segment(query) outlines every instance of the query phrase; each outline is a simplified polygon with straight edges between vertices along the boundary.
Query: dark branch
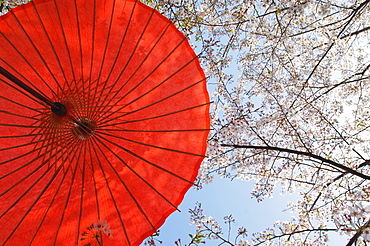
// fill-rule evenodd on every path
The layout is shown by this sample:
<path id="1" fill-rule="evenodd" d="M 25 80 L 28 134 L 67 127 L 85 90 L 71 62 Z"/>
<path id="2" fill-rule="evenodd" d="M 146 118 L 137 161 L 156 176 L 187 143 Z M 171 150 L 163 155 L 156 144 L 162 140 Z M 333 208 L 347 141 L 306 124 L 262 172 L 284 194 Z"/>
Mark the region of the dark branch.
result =
<path id="1" fill-rule="evenodd" d="M 369 220 L 360 228 L 359 228 L 355 235 L 349 240 L 346 246 L 350 246 L 354 243 L 355 243 L 362 233 L 364 229 L 368 228 L 370 225 L 370 220 Z"/>
<path id="2" fill-rule="evenodd" d="M 362 32 L 366 32 L 364 31 L 370 30 L 370 26 L 368 27 L 366 27 L 357 31 L 351 33 L 343 36 L 339 39 L 344 39 L 344 38 L 360 34 Z"/>
<path id="3" fill-rule="evenodd" d="M 370 176 L 363 174 L 352 169 L 339 163 L 333 161 L 314 154 L 312 153 L 295 150 L 283 148 L 268 146 L 264 146 L 244 145 L 232 145 L 222 144 L 221 146 L 238 148 L 255 149 L 267 150 L 278 151 L 282 152 L 289 153 L 306 156 L 316 159 L 335 167 L 344 170 L 344 171 L 352 174 L 367 180 L 370 180 Z"/>

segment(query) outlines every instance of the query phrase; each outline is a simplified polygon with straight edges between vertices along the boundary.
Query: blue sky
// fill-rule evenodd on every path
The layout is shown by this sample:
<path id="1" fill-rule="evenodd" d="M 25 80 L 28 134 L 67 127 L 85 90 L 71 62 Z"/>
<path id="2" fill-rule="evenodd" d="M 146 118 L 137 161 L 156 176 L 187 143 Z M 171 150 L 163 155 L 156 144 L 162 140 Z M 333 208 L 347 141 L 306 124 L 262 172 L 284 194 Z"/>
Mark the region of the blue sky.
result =
<path id="1" fill-rule="evenodd" d="M 272 227 L 273 223 L 278 220 L 282 221 L 291 219 L 295 214 L 287 211 L 287 202 L 295 200 L 300 197 L 298 193 L 281 195 L 278 187 L 275 191 L 273 198 L 267 198 L 258 204 L 255 199 L 251 197 L 251 192 L 253 188 L 253 181 L 248 182 L 235 179 L 235 180 L 216 178 L 213 183 L 206 185 L 200 190 L 190 189 L 179 207 L 182 212 L 175 212 L 169 216 L 164 224 L 160 229 L 160 236 L 157 238 L 162 241 L 162 244 L 156 244 L 159 246 L 175 246 L 174 242 L 180 237 L 184 246 L 190 242 L 189 234 L 194 234 L 196 229 L 196 225 L 190 225 L 188 209 L 195 207 L 197 200 L 201 203 L 205 215 L 214 217 L 223 228 L 223 232 L 227 232 L 227 228 L 223 221 L 223 217 L 232 214 L 236 221 L 233 225 L 230 239 L 234 239 L 237 232 L 238 228 L 244 226 L 248 231 L 249 236 L 254 232 L 262 231 L 267 227 Z M 345 245 L 349 237 L 338 235 L 340 234 L 336 232 L 329 235 L 330 241 L 329 245 Z M 210 240 L 204 245 L 211 246 L 218 245 L 220 242 Z"/>

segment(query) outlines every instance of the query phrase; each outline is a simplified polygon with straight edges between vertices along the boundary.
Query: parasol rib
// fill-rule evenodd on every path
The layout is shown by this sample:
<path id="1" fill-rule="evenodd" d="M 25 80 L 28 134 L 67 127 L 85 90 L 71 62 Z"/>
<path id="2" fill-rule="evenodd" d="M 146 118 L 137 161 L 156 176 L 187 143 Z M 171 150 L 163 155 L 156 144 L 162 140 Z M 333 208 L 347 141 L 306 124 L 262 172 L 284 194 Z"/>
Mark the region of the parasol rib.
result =
<path id="1" fill-rule="evenodd" d="M 39 110 L 34 108 L 28 107 L 28 106 L 14 101 L 8 98 L 6 98 L 2 96 L 0 96 L 0 100 L 1 99 L 5 100 L 11 103 L 22 107 L 26 109 L 34 111 L 40 114 L 42 112 Z M 9 84 L 4 80 L 0 79 L 3 82 L 14 88 L 16 88 Z M 27 94 L 24 95 L 28 96 Z M 23 91 L 22 92 L 23 94 Z"/>
<path id="2" fill-rule="evenodd" d="M 124 113 L 123 115 L 117 116 L 113 118 L 110 118 L 104 122 L 103 120 L 102 124 L 107 122 L 121 117 L 125 115 L 131 114 L 154 105 L 158 103 L 162 102 L 189 89 L 196 85 L 200 84 L 200 83 L 205 81 L 205 79 L 203 79 L 187 87 L 160 100 L 150 104 L 138 109 L 130 111 L 129 113 Z M 193 58 L 174 73 L 153 88 L 134 100 L 123 106 L 118 109 L 118 111 L 122 111 L 127 106 L 143 97 L 154 90 L 174 76 L 179 72 L 186 67 L 192 62 L 196 59 L 194 58 Z M 131 90 L 116 102 L 118 103 L 123 100 L 123 98 L 131 92 L 141 84 L 148 78 L 150 77 L 150 74 L 154 72 L 159 66 L 159 64 L 152 72 L 141 81 Z M 111 113 L 105 118 L 107 118 L 113 115 L 113 113 Z"/>
<path id="3" fill-rule="evenodd" d="M 118 206 L 115 198 L 111 189 L 107 178 L 101 163 L 100 161 L 97 161 L 97 165 L 98 164 L 103 175 L 106 186 L 107 187 L 113 202 L 117 214 L 119 219 L 127 241 L 129 245 L 131 245 L 129 237 L 127 231 L 126 227 L 121 214 L 118 208 Z M 99 159 L 98 156 L 97 149 L 95 148 L 93 148 L 96 158 Z M 104 152 L 101 152 L 106 160 L 107 160 L 106 156 L 105 156 Z M 108 163 L 110 163 L 109 160 Z"/>
<path id="4" fill-rule="evenodd" d="M 53 175 L 53 177 L 47 182 L 45 186 L 35 200 L 30 206 L 23 216 L 19 221 L 15 227 L 12 231 L 10 235 L 8 235 L 8 236 L 4 242 L 4 244 L 7 242 L 16 231 L 17 229 L 28 215 L 29 215 L 29 213 L 39 200 L 45 192 L 49 187 L 52 182 L 53 182 L 55 178 L 58 174 L 61 169 L 62 166 L 60 166 Z M 41 178 L 45 176 L 41 176 L 39 180 L 37 182 L 40 181 Z M 49 168 L 47 171 L 51 170 L 50 169 L 50 166 Z M 36 182 L 34 183 L 36 184 Z"/>
<path id="5" fill-rule="evenodd" d="M 108 140 L 105 138 L 101 136 L 98 137 L 105 139 L 104 140 L 117 147 L 123 150 L 141 160 L 142 160 L 147 163 L 175 177 L 188 183 L 193 185 L 194 183 L 172 172 L 151 162 L 145 159 L 131 151 L 126 148 L 122 147 L 122 146 L 117 144 L 113 142 Z"/>
<path id="6" fill-rule="evenodd" d="M 109 136 L 114 138 L 118 138 L 126 141 L 135 143 L 146 146 L 151 147 L 168 151 L 176 152 L 179 153 L 189 155 L 201 157 L 205 157 L 206 156 L 194 153 L 184 151 L 173 149 L 157 146 L 149 144 L 148 144 L 141 142 L 126 138 L 120 137 L 118 137 L 118 136 L 103 132 L 99 132 L 99 134 Z"/>
<path id="7" fill-rule="evenodd" d="M 21 22 L 19 20 L 17 16 L 14 11 L 11 11 L 17 23 L 21 28 L 24 34 L 25 34 L 32 45 L 34 49 L 42 60 L 43 64 L 48 70 L 49 74 L 53 77 L 54 81 L 59 85 L 59 84 L 51 70 L 48 64 L 45 60 L 40 51 L 36 46 L 29 34 L 25 29 Z M 42 77 L 39 72 L 35 68 L 31 66 L 32 67 L 34 71 L 43 82 L 54 95 L 55 95 L 55 93 L 51 88 L 49 84 Z M 37 5 L 33 4 L 32 6 L 33 6 L 37 14 L 38 15 L 37 11 L 35 7 Z M 17 53 L 21 54 L 20 52 Z M 41 20 L 40 17 L 39 20 Z M 14 48 L 17 50 L 15 47 Z"/>
<path id="8" fill-rule="evenodd" d="M 109 52 L 108 46 L 109 42 L 105 42 L 105 46 L 100 68 L 98 75 L 98 79 L 100 79 L 102 75 L 103 67 L 105 66 L 105 62 L 107 55 Z M 127 32 L 128 30 L 129 24 L 128 24 L 125 29 L 122 38 L 121 42 L 116 53 L 116 56 L 114 60 L 115 60 L 112 66 L 113 69 L 114 66 L 117 62 L 118 57 L 121 52 L 124 40 L 126 39 Z M 108 39 L 111 34 L 113 23 L 114 18 L 113 18 L 115 10 L 116 2 L 116 0 L 113 0 L 112 6 L 112 10 L 110 15 L 108 33 Z M 131 20 L 136 7 L 136 0 L 130 14 L 130 16 L 127 23 L 131 23 Z M 109 78 L 111 73 L 112 73 L 112 69 L 108 74 L 106 78 Z M 106 79 L 104 83 L 106 86 L 108 79 Z M 104 85 L 103 88 L 105 87 Z"/>
<path id="9" fill-rule="evenodd" d="M 53 167 L 51 164 L 44 173 L 38 178 L 36 182 L 34 182 L 31 186 L 27 187 L 27 190 L 14 201 L 11 206 L 8 207 L 0 216 L 1 219 L 11 208 L 15 207 L 18 202 L 38 183 Z M 0 195 L 1 196 L 2 196 L 11 190 L 16 186 L 29 177 L 34 174 L 39 170 L 45 165 L 49 162 L 47 161 L 48 160 L 44 161 L 36 168 L 31 172 L 16 183 L 7 190 L 1 194 Z M 42 157 L 48 153 L 44 153 L 44 155 L 38 156 L 37 159 Z M 32 164 L 35 160 L 35 159 L 30 162 L 27 165 Z M 18 170 L 20 169 L 18 169 L 11 173 L 13 173 Z M 54 156 L 58 154 L 59 153 L 55 153 Z M 22 168 L 26 166 L 25 164 Z M 51 152 L 52 150 L 48 151 Z M 63 158 L 61 157 L 60 157 L 58 158 Z"/>
<path id="10" fill-rule="evenodd" d="M 73 67 L 71 55 L 71 52 L 69 48 L 67 38 L 66 36 L 64 27 L 62 23 L 62 19 L 60 15 L 60 12 L 58 8 L 58 4 L 57 4 L 56 0 L 54 0 L 54 7 L 55 7 L 57 11 L 56 11 L 58 19 L 59 26 L 61 29 L 64 44 L 67 51 L 67 54 L 69 62 L 70 67 L 69 71 L 73 72 L 72 73 L 73 81 L 77 81 Z M 69 88 L 70 90 L 70 86 L 68 83 L 67 85 Z"/>
<path id="11" fill-rule="evenodd" d="M 136 1 L 135 1 L 133 6 L 125 29 L 120 43 L 117 51 L 112 65 L 111 66 L 110 70 L 107 74 L 107 77 L 103 86 L 103 89 L 105 89 L 108 82 L 113 72 L 113 70 L 116 65 L 118 61 L 118 58 L 121 53 L 123 45 L 126 40 L 128 30 L 132 21 L 131 21 L 136 8 Z M 99 77 L 98 77 L 100 80 L 105 61 L 107 57 L 108 47 L 108 42 L 106 42 L 106 45 L 104 51 L 104 55 L 102 59 L 102 65 L 99 72 Z M 113 23 L 114 17 L 113 19 L 115 8 L 115 0 L 114 1 L 111 14 L 108 36 L 108 38 L 111 34 L 111 30 Z M 112 86 L 113 87 L 115 86 L 117 81 L 115 81 Z"/>
<path id="12" fill-rule="evenodd" d="M 53 51 L 53 53 L 56 58 L 55 60 L 58 62 L 58 65 L 63 76 L 64 80 L 67 84 L 68 87 L 68 81 L 60 60 L 58 57 L 57 53 L 52 41 L 51 40 L 50 36 L 47 31 L 44 23 L 41 17 L 37 8 L 37 6 L 32 0 L 31 2 L 34 9 L 39 22 L 41 25 L 41 30 L 43 30 L 45 35 L 47 39 L 49 44 Z M 63 89 L 58 80 L 59 79 L 56 79 L 53 72 L 52 73 L 48 66 L 47 64 L 46 66 L 48 69 L 51 76 L 53 77 L 54 81 L 60 90 L 64 90 Z M 31 40 L 29 41 L 33 43 L 33 41 Z M 35 47 L 36 47 L 34 44 L 32 45 Z M 42 79 L 43 81 L 45 80 L 43 79 Z"/>
<path id="13" fill-rule="evenodd" d="M 31 244 L 33 243 L 45 220 L 49 212 L 52 207 L 52 205 L 54 202 L 57 195 L 58 194 L 61 187 L 64 182 L 64 180 L 68 173 L 68 170 L 72 167 L 68 166 L 67 171 L 65 171 L 59 185 L 58 186 L 57 190 L 54 193 L 53 191 L 53 196 L 51 200 L 50 198 L 50 203 L 38 226 L 38 227 L 35 232 L 35 233 L 32 238 L 29 245 L 33 245 Z M 59 169 L 58 172 L 60 171 Z"/>
<path id="14" fill-rule="evenodd" d="M 140 132 L 144 133 L 145 132 L 150 133 L 148 132 L 158 133 L 175 132 L 183 132 L 204 131 L 209 131 L 212 129 L 174 129 L 156 130 L 146 130 L 130 129 L 118 128 L 117 126 L 117 129 L 114 129 L 104 128 L 105 131 L 113 132 L 117 131 L 115 132 Z"/>
<path id="15" fill-rule="evenodd" d="M 77 169 L 77 164 L 76 162 L 76 166 L 72 174 L 71 181 L 67 195 L 66 202 L 65 200 L 65 205 L 63 210 L 62 215 L 60 219 L 60 224 L 59 222 L 58 228 L 56 232 L 56 234 L 54 238 L 54 242 L 53 245 L 56 245 L 57 243 L 56 244 L 59 232 L 60 234 L 60 230 L 62 226 L 63 220 L 65 216 L 66 210 L 67 209 L 71 194 L 71 192 L 73 185 L 75 181 L 76 174 L 78 167 Z"/>
<path id="16" fill-rule="evenodd" d="M 139 178 L 154 191 L 160 196 L 175 209 L 179 211 L 179 209 L 171 202 L 165 197 L 147 181 L 142 177 L 132 168 L 121 158 L 115 153 L 105 144 L 100 140 L 97 140 L 114 155 L 117 156 L 115 157 L 128 168 L 129 168 L 131 172 L 132 172 Z M 112 144 L 112 142 L 103 137 L 99 136 L 99 137 L 108 142 Z M 115 172 L 118 178 L 123 182 L 121 178 L 117 172 Z M 123 149 L 127 152 L 131 154 L 133 154 L 133 153 L 125 149 Z M 113 170 L 115 169 L 110 165 Z M 136 155 L 135 155 L 136 157 L 138 156 Z M 154 231 L 155 233 L 155 228 Z"/>
<path id="17" fill-rule="evenodd" d="M 0 139 L 13 138 L 21 138 L 25 137 L 38 136 L 42 136 L 45 134 L 41 133 L 38 133 L 36 134 L 19 135 L 12 135 L 4 136 L 0 136 Z"/>
<path id="18" fill-rule="evenodd" d="M 46 151 L 43 152 L 45 153 L 40 154 L 36 157 L 22 166 L 11 171 L 0 177 L 0 180 L 30 165 L 35 162 L 39 159 L 43 158 L 54 151 L 57 152 L 52 155 L 49 159 L 51 159 L 61 153 L 52 148 L 50 150 Z M 39 169 L 46 163 L 48 163 L 49 160 L 47 158 L 46 162 L 45 160 L 35 169 L 30 173 L 29 173 L 19 180 L 19 182 L 12 187 L 5 191 L 1 194 L 0 195 L 1 196 L 10 191 L 14 186 L 23 181 L 28 177 L 34 173 Z M 51 145 L 50 143 L 46 145 L 43 145 L 41 147 L 33 149 L 33 150 L 29 152 L 19 156 L 17 158 L 11 159 L 1 163 L 0 164 L 1 165 L 5 164 L 26 156 L 34 152 L 41 151 L 39 150 L 45 149 L 45 146 L 47 147 Z M 70 145 L 70 147 L 66 149 L 62 148 L 62 150 L 67 151 L 65 150 L 71 149 L 73 150 L 75 146 L 74 145 Z M 56 159 L 56 162 L 61 158 L 63 157 L 63 154 L 60 158 Z M 42 142 L 45 140 L 41 140 L 38 142 Z M 52 138 L 48 140 L 53 140 Z"/>
<path id="19" fill-rule="evenodd" d="M 12 146 L 10 147 L 0 149 L 0 152 L 3 151 L 19 148 L 31 145 L 37 144 L 38 142 L 42 142 L 45 140 L 37 140 L 39 141 L 32 142 L 28 142 L 24 144 Z M 14 158 L 15 159 L 10 159 L 4 162 L 1 162 L 0 165 L 5 164 L 11 161 L 16 159 Z M 28 154 L 33 152 L 27 152 L 29 153 L 25 153 Z M 36 149 L 31 150 L 33 151 Z"/>
<path id="20" fill-rule="evenodd" d="M 44 58 L 41 54 L 40 50 L 37 48 L 35 44 L 32 40 L 30 36 L 27 32 L 22 24 L 19 20 L 17 16 L 14 11 L 11 11 L 12 15 L 13 13 L 14 18 L 17 22 L 17 23 L 21 28 L 23 32 L 27 37 L 27 38 L 30 42 L 37 53 L 41 59 L 44 65 L 48 70 L 50 74 L 54 79 L 56 81 L 57 81 L 50 69 L 47 63 Z M 55 93 L 51 88 L 49 84 L 50 83 L 47 83 L 36 69 L 32 67 L 34 72 L 35 72 L 42 81 L 49 89 L 55 96 Z M 17 50 L 15 46 L 14 48 Z M 19 52 L 18 52 L 19 54 L 21 53 Z M 35 6 L 34 4 L 33 6 Z"/>
<path id="21" fill-rule="evenodd" d="M 164 98 L 149 104 L 145 106 L 129 112 L 122 113 L 122 114 L 112 118 L 108 118 L 109 116 L 105 117 L 108 119 L 104 121 L 101 121 L 101 124 L 103 124 L 113 120 L 116 120 L 120 118 L 139 111 L 148 108 L 157 104 L 165 101 L 190 89 L 196 86 L 205 81 L 205 79 L 203 79 L 187 87 L 182 89 L 177 92 L 170 95 Z M 121 109 L 118 110 L 122 110 L 130 104 L 134 102 L 136 100 L 134 100 L 125 105 L 119 108 Z M 141 98 L 153 90 L 151 90 L 147 92 L 139 97 L 140 98 Z M 155 88 L 164 83 L 166 80 L 162 82 L 157 86 Z M 195 107 L 193 107 L 188 108 L 191 109 Z M 173 76 L 172 74 L 171 78 Z M 112 114 L 113 113 L 109 114 L 112 115 Z"/>
<path id="22" fill-rule="evenodd" d="M 197 85 L 202 82 L 204 82 L 205 79 L 203 79 L 181 90 L 166 97 L 162 99 L 152 103 L 144 107 L 124 113 L 121 115 L 114 118 L 106 119 L 108 120 L 100 122 L 100 127 L 117 125 L 115 124 L 104 125 L 104 123 L 108 123 L 108 122 L 113 120 L 117 120 L 124 116 L 134 113 L 147 108 L 155 105 L 168 99 L 185 91 Z M 152 119 L 164 116 L 170 115 L 173 113 L 183 112 L 183 111 L 192 109 L 197 107 L 196 105 L 195 107 L 191 107 L 184 110 L 177 111 L 170 113 L 153 117 L 148 118 L 144 119 L 141 119 L 133 121 L 124 121 L 121 123 L 117 123 L 119 124 L 130 123 L 138 121 Z M 121 107 L 121 109 L 122 109 L 128 105 L 124 105 L 126 106 Z M 209 105 L 207 104 L 203 104 L 205 105 Z M 199 105 L 199 106 L 203 106 L 203 105 Z"/>
<path id="23" fill-rule="evenodd" d="M 80 194 L 79 209 L 79 213 L 77 225 L 77 234 L 80 235 L 81 225 L 82 216 L 83 200 L 85 188 L 85 173 L 86 159 L 83 159 L 82 170 L 80 166 L 81 171 L 81 185 Z M 81 153 L 83 157 L 84 156 L 86 155 L 86 147 L 85 145 L 81 146 L 80 144 L 80 150 L 79 155 L 80 155 L 77 159 L 77 160 L 81 159 Z M 76 237 L 75 242 L 76 245 L 78 245 L 78 237 Z M 78 166 L 79 166 L 77 161 L 76 164 L 76 170 Z"/>
<path id="24" fill-rule="evenodd" d="M 185 36 L 178 45 L 177 44 L 163 60 L 159 62 L 157 66 L 144 78 L 139 82 L 127 93 L 120 97 L 116 103 L 118 103 L 122 101 L 126 96 L 136 89 L 140 85 L 146 81 L 166 60 L 172 55 L 183 42 L 187 40 Z M 192 57 L 191 61 L 187 62 L 184 66 L 180 67 L 177 71 L 170 76 L 155 87 L 156 88 L 165 83 L 168 79 L 172 77 L 183 69 L 193 61 L 196 59 Z M 133 75 L 137 73 L 137 72 L 149 55 L 148 53 L 147 55 L 139 66 L 135 71 L 130 77 L 129 79 L 130 81 L 133 76 Z M 114 113 L 110 113 L 106 118 L 110 117 Z M 116 94 L 111 97 L 111 100 L 117 96 Z M 126 105 L 118 109 L 120 110 L 124 109 Z M 141 98 L 148 93 L 148 92 L 143 95 L 139 96 Z M 118 77 L 115 83 L 119 82 L 119 78 Z M 133 100 L 137 102 L 137 99 Z M 149 51 L 152 52 L 153 49 Z M 153 90 L 152 88 L 149 92 Z M 110 110 L 109 108 L 107 111 Z M 124 83 L 127 84 L 127 83 L 128 82 Z M 107 102 L 110 103 L 110 101 Z"/>
<path id="25" fill-rule="evenodd" d="M 34 120 L 39 120 L 35 117 L 27 116 L 18 114 L 3 110 L 0 110 L 0 113 L 6 114 L 22 118 Z"/>
<path id="26" fill-rule="evenodd" d="M 142 121 L 144 121 L 159 118 L 164 117 L 175 114 L 179 113 L 193 109 L 199 108 L 200 107 L 204 107 L 210 105 L 210 103 L 206 103 L 204 104 L 199 105 L 192 107 L 191 107 L 184 109 L 176 111 L 171 112 L 166 114 L 159 115 L 151 117 L 134 120 L 124 121 L 117 123 L 112 123 L 108 125 L 103 125 L 99 127 L 111 126 L 120 125 L 137 122 Z"/>
<path id="27" fill-rule="evenodd" d="M 103 154 L 104 157 L 114 173 L 124 187 L 126 191 L 127 191 L 137 207 L 140 211 L 140 212 L 149 224 L 153 231 L 154 233 L 156 230 L 154 226 L 144 211 L 142 207 L 137 200 L 132 192 L 128 187 L 126 183 L 124 182 L 122 178 L 118 173 L 117 171 L 112 165 L 107 158 L 105 154 Z M 127 167 L 136 175 L 142 180 L 145 182 L 147 182 L 141 177 L 131 168 L 115 153 L 106 145 L 103 142 L 98 140 L 105 148 L 115 155 L 117 159 Z M 104 152 L 98 144 L 97 145 L 98 149 L 102 152 L 100 153 L 104 153 Z"/>
<path id="28" fill-rule="evenodd" d="M 96 173 L 95 170 L 95 164 L 94 166 L 91 162 L 91 169 L 93 181 L 94 190 L 95 196 L 95 204 L 97 209 L 96 210 L 98 216 L 96 216 L 100 219 L 101 217 L 100 212 L 99 199 L 98 194 L 97 181 L 94 174 Z M 93 141 L 88 141 L 88 150 L 90 160 L 91 160 L 95 159 L 93 157 L 94 149 L 93 145 Z M 97 157 L 96 159 L 98 159 Z"/>
<path id="29" fill-rule="evenodd" d="M 144 27 L 138 40 L 137 41 L 135 46 L 119 75 L 113 83 L 113 85 L 111 91 L 115 85 L 116 86 L 122 76 L 126 70 L 132 59 L 133 58 L 139 44 L 152 18 L 154 13 L 154 8 Z M 116 92 L 112 98 L 114 98 L 123 87 L 125 87 L 132 77 L 137 71 L 141 66 L 151 52 L 162 37 L 166 31 L 169 26 L 168 24 L 167 26 L 162 33 L 146 56 L 142 62 L 137 68 L 133 74 L 130 77 Z M 114 66 L 114 65 L 113 65 L 110 72 L 108 77 L 107 80 L 109 79 L 112 73 Z M 121 50 L 123 44 L 125 40 L 124 38 L 121 43 L 121 46 L 119 50 Z M 131 22 L 129 22 L 126 31 L 127 32 Z M 114 64 L 116 63 L 118 58 L 118 53 L 117 55 Z M 132 15 L 134 11 L 134 7 L 133 10 L 131 14 Z M 132 18 L 132 17 L 133 16 L 129 17 Z M 110 90 L 109 93 L 111 92 Z M 125 34 L 126 37 L 126 33 Z"/>

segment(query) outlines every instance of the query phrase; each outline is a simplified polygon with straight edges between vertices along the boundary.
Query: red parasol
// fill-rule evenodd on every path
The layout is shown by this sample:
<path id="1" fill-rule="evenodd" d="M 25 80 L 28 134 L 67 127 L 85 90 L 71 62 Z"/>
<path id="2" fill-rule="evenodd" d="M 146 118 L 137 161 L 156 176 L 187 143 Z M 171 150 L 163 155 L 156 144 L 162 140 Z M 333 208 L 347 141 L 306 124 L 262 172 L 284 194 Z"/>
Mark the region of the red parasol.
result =
<path id="1" fill-rule="evenodd" d="M 11 11 L 0 19 L 0 89 L 0 245 L 9 245 L 138 245 L 164 223 L 165 218 L 176 209 L 195 179 L 206 149 L 206 139 L 209 129 L 209 102 L 204 74 L 195 55 L 186 39 L 171 22 L 154 10 L 135 0 L 106 1 L 76 0 L 36 0 Z"/>

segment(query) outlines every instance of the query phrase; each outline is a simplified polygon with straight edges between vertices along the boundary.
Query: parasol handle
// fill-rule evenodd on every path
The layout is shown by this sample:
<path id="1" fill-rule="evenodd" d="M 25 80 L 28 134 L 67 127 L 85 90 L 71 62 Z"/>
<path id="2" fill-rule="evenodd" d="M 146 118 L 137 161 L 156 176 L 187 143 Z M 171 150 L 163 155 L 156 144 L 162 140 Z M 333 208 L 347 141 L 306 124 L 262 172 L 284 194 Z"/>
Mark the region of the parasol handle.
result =
<path id="1" fill-rule="evenodd" d="M 1 66 L 0 67 L 0 74 L 1 74 L 5 77 L 30 94 L 36 98 L 42 101 L 48 105 L 51 106 L 51 111 L 57 115 L 58 116 L 62 117 L 66 115 L 67 111 L 66 107 L 62 104 L 58 102 L 53 102 L 33 89 L 29 86 L 24 83 L 17 78 Z"/>

